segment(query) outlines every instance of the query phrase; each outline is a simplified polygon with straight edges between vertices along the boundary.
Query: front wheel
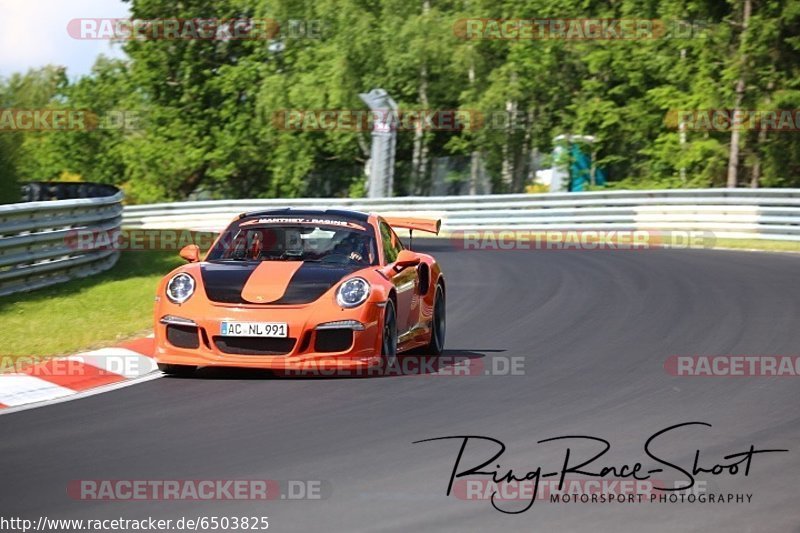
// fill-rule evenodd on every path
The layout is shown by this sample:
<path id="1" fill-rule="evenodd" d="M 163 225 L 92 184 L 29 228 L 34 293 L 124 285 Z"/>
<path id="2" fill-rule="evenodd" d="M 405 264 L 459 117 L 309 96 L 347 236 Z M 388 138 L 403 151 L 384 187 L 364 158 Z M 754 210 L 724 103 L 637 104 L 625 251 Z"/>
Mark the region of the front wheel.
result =
<path id="1" fill-rule="evenodd" d="M 446 317 L 445 298 L 444 293 L 440 285 L 437 285 L 434 300 L 433 315 L 431 323 L 431 334 L 429 344 L 425 347 L 426 355 L 441 356 L 444 350 L 444 346 L 446 329 Z"/>
<path id="2" fill-rule="evenodd" d="M 383 325 L 381 339 L 381 358 L 382 366 L 385 370 L 390 368 L 397 362 L 397 333 L 395 308 L 392 300 L 388 300 L 385 307 Z"/>
<path id="3" fill-rule="evenodd" d="M 183 377 L 191 375 L 195 371 L 197 367 L 195 366 L 174 364 L 158 363 L 157 365 L 159 369 L 165 374 L 171 376 L 179 376 Z"/>

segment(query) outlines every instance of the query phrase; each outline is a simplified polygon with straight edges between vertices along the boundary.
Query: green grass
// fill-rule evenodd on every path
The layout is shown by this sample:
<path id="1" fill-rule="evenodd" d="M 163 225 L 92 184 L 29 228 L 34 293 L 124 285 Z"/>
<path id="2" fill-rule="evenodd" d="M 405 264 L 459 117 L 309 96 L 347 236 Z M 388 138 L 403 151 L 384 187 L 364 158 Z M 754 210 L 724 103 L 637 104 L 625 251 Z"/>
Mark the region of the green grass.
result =
<path id="1" fill-rule="evenodd" d="M 789 251 L 800 252 L 800 242 L 786 241 L 781 241 L 754 239 L 741 239 L 719 238 L 715 241 L 714 248 L 721 248 L 748 249 L 771 251 Z"/>
<path id="2" fill-rule="evenodd" d="M 32 356 L 41 357 L 70 354 L 83 350 L 112 345 L 122 340 L 146 334 L 152 327 L 152 316 L 156 286 L 160 278 L 182 262 L 175 251 L 123 252 L 117 264 L 109 271 L 93 276 L 29 292 L 0 297 L 0 323 L 3 327 L 3 339 L 0 356 Z"/>

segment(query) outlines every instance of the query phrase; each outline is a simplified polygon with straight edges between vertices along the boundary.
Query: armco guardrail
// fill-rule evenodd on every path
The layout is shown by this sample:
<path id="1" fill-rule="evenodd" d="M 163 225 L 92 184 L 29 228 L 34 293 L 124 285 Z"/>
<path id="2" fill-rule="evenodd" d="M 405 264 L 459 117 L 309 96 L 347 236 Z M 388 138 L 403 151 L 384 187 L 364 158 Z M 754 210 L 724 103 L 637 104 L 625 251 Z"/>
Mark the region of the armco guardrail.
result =
<path id="1" fill-rule="evenodd" d="M 244 211 L 283 207 L 342 208 L 383 213 L 429 215 L 443 218 L 443 232 L 483 229 L 522 229 L 526 230 L 593 229 L 604 230 L 619 229 L 709 231 L 719 237 L 800 240 L 800 189 L 682 189 L 678 190 L 611 191 L 572 193 L 431 197 L 402 197 L 382 199 L 265 199 L 188 202 L 125 207 L 124 225 L 128 227 L 219 231 L 235 216 Z"/>
<path id="2" fill-rule="evenodd" d="M 23 196 L 27 199 L 43 200 L 12 204 L 0 205 L 0 295 L 34 289 L 80 277 L 88 276 L 112 267 L 118 258 L 120 252 L 108 249 L 88 249 L 84 246 L 78 247 L 70 237 L 78 230 L 83 230 L 112 232 L 120 227 L 122 220 L 122 205 L 123 193 L 114 187 L 87 183 L 60 183 L 56 184 L 34 183 L 23 187 Z M 72 199 L 47 200 L 65 196 Z M 101 194 L 96 197 L 86 197 L 90 195 Z"/>

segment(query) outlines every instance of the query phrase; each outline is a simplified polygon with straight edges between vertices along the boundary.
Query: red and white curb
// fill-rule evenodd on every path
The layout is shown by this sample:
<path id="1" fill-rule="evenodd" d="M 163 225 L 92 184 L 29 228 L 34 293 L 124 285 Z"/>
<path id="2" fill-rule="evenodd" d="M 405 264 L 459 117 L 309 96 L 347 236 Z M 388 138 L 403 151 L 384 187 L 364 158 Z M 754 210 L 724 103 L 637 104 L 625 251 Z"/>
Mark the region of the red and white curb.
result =
<path id="1" fill-rule="evenodd" d="M 154 352 L 154 340 L 152 336 L 123 343 L 119 346 L 101 349 L 66 357 L 52 358 L 19 368 L 14 372 L 0 374 L 0 414 L 36 407 L 92 395 L 160 377 L 156 363 L 152 356 Z"/>

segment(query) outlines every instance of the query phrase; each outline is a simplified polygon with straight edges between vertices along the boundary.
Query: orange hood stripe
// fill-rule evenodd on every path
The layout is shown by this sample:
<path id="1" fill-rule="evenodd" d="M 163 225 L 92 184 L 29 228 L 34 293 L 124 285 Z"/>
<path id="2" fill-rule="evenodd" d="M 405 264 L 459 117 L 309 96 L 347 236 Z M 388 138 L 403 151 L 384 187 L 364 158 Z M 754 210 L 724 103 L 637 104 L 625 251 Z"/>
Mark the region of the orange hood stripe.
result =
<path id="1" fill-rule="evenodd" d="M 303 261 L 262 261 L 250 275 L 241 293 L 243 300 L 253 303 L 269 303 L 280 299 L 284 294 L 293 276 L 303 265 Z"/>

